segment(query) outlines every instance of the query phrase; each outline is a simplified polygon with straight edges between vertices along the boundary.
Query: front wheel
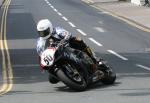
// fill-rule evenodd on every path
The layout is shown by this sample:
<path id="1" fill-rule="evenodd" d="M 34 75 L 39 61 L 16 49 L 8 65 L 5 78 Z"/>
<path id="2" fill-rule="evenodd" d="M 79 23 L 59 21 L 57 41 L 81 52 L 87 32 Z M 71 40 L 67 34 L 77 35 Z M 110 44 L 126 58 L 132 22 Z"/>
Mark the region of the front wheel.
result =
<path id="1" fill-rule="evenodd" d="M 60 81 L 59 80 L 50 74 L 49 75 L 48 79 L 50 83 L 55 84 L 56 84 Z"/>
<path id="2" fill-rule="evenodd" d="M 81 72 L 76 69 L 75 66 L 69 64 L 65 66 L 67 67 L 66 68 L 57 70 L 57 72 L 56 72 L 58 77 L 59 77 L 61 81 L 72 89 L 79 91 L 83 91 L 87 88 L 87 84 L 86 81 Z"/>

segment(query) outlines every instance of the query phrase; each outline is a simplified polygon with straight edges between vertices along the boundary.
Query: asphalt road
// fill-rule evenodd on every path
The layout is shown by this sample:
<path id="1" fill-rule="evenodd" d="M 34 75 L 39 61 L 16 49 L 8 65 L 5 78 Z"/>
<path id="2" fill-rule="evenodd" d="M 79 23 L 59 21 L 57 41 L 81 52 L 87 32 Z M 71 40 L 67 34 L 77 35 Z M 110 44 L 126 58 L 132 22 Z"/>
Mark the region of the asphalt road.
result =
<path id="1" fill-rule="evenodd" d="M 109 15 L 105 12 L 100 11 L 93 8 L 83 3 L 79 0 L 12 0 L 10 4 L 8 13 L 6 21 L 7 21 L 6 31 L 7 37 L 7 42 L 9 50 L 11 66 L 13 72 L 12 81 L 8 81 L 12 84 L 12 88 L 6 93 L 0 97 L 0 103 L 48 103 L 84 103 L 82 102 L 91 103 L 148 103 L 150 99 L 150 85 L 149 81 L 150 71 L 150 37 L 149 33 L 140 30 L 132 26 Z M 48 74 L 41 72 L 38 63 L 37 54 L 35 49 L 36 47 L 36 40 L 38 36 L 36 30 L 36 24 L 39 20 L 45 18 L 47 18 L 51 20 L 54 26 L 60 26 L 71 32 L 74 35 L 80 35 L 87 43 L 96 53 L 96 55 L 101 57 L 105 60 L 113 67 L 117 74 L 117 79 L 114 85 L 107 86 L 100 84 L 95 85 L 91 87 L 86 91 L 82 92 L 75 92 L 67 88 L 64 84 L 60 83 L 55 85 L 49 84 L 47 78 Z M 2 51 L 1 49 L 0 60 L 2 61 L 3 59 Z M 0 83 L 2 87 L 2 74 L 1 76 Z M 9 64 L 9 57 L 6 52 L 7 59 Z M 1 16 L 3 13 L 4 8 L 1 9 Z M 0 72 L 3 71 L 1 66 Z M 1 23 L 3 23 L 1 18 Z M 0 64 L 2 65 L 1 61 Z"/>

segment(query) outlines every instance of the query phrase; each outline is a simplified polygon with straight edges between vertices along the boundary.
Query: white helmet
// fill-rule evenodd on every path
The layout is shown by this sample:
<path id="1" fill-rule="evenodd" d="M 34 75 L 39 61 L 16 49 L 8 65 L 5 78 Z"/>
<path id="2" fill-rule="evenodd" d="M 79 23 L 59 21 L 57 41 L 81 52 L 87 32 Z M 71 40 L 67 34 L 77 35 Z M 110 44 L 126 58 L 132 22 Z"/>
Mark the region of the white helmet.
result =
<path id="1" fill-rule="evenodd" d="M 53 27 L 51 22 L 47 19 L 42 19 L 44 20 L 40 20 L 37 25 L 37 30 L 41 38 L 42 37 L 44 39 L 48 39 L 51 35 L 53 31 Z"/>

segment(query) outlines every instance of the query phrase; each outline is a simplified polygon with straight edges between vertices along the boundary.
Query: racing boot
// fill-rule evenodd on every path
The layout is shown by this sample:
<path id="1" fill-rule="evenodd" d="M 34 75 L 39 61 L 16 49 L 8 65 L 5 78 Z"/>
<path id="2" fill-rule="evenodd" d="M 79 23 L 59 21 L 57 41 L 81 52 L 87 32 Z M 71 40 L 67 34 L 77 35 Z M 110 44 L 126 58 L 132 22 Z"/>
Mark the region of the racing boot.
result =
<path id="1" fill-rule="evenodd" d="M 92 66 L 92 72 L 93 70 L 92 74 L 93 72 L 92 82 L 96 82 L 100 80 L 100 79 L 104 77 L 104 73 L 102 72 L 101 68 L 103 64 L 102 59 L 98 59 L 95 55 L 94 51 L 93 53 L 92 50 L 88 47 L 86 47 L 84 52 L 86 52 L 89 57 L 93 60 L 94 64 Z"/>
<path id="2" fill-rule="evenodd" d="M 100 65 L 102 64 L 103 59 L 99 58 L 96 57 L 94 52 L 92 52 L 92 50 L 87 46 L 84 50 L 84 52 L 86 52 L 88 56 L 92 59 L 95 64 Z"/>

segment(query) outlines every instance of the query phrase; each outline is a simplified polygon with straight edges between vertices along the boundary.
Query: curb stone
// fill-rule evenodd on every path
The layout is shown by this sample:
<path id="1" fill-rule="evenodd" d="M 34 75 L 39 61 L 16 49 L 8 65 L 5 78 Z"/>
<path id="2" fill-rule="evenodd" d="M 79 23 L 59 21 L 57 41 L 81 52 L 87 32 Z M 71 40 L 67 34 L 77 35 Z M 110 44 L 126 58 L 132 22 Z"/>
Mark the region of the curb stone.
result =
<path id="1" fill-rule="evenodd" d="M 91 0 L 81 0 L 81 1 L 86 3 L 89 4 L 95 3 Z"/>

